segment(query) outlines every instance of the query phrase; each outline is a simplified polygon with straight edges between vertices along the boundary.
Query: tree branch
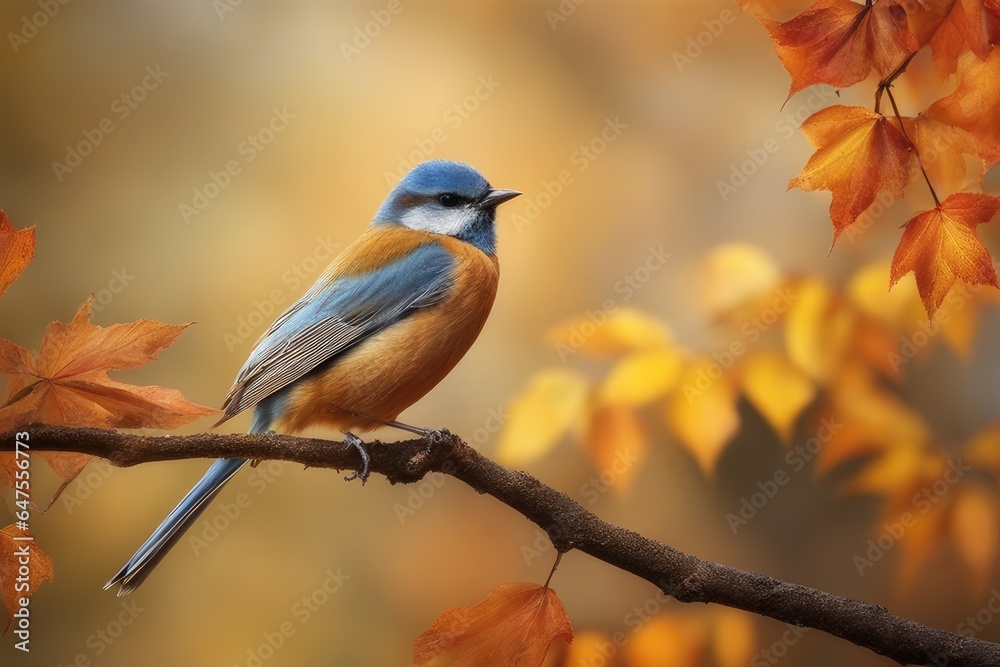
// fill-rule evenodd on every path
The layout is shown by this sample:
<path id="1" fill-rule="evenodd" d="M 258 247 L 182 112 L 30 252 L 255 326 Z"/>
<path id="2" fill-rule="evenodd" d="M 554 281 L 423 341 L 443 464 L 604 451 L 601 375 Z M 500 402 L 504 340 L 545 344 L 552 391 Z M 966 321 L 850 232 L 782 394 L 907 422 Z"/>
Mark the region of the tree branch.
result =
<path id="1" fill-rule="evenodd" d="M 905 664 L 987 667 L 1000 664 L 1000 645 L 926 626 L 890 614 L 886 608 L 697 558 L 623 528 L 606 523 L 565 494 L 552 489 L 526 473 L 508 469 L 483 456 L 454 435 L 439 441 L 417 439 L 388 444 L 375 441 L 368 443 L 372 472 L 384 475 L 391 483 L 411 483 L 434 471 L 458 478 L 480 493 L 489 494 L 519 512 L 546 531 L 559 553 L 576 549 L 651 582 L 681 602 L 710 602 L 733 607 L 799 626 L 816 628 Z M 28 432 L 30 449 L 77 452 L 101 457 L 120 467 L 150 462 L 194 458 L 236 457 L 297 462 L 308 466 L 355 470 L 361 465 L 359 453 L 335 441 L 271 434 L 226 434 L 208 433 L 185 436 L 150 436 L 100 429 L 71 427 L 33 426 L 18 430 Z M 15 431 L 0 436 L 0 451 L 14 450 Z"/>

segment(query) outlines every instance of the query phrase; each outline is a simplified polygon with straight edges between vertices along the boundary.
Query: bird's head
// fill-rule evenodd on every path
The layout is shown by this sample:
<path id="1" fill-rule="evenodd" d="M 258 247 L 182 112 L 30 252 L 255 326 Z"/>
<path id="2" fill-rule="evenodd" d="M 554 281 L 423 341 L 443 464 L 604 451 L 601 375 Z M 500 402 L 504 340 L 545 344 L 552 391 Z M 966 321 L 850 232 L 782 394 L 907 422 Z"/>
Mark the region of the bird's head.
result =
<path id="1" fill-rule="evenodd" d="M 417 165 L 393 188 L 374 217 L 373 224 L 398 224 L 417 230 L 446 235 L 465 241 L 490 254 L 496 254 L 495 210 L 498 205 L 521 194 L 513 190 L 494 189 L 478 171 L 464 163 L 442 160 L 433 160 Z"/>

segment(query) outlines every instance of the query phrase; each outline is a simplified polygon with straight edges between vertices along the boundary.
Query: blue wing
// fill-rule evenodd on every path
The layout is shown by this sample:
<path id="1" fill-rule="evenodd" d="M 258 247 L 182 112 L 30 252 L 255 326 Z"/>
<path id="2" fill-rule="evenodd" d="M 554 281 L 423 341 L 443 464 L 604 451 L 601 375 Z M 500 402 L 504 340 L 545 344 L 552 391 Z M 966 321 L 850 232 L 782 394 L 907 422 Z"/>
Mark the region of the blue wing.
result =
<path id="1" fill-rule="evenodd" d="M 441 302 L 452 285 L 455 260 L 444 247 L 436 243 L 420 245 L 402 258 L 373 272 L 324 282 L 322 278 L 300 299 L 283 313 L 264 334 L 242 368 L 223 406 L 226 419 L 252 406 L 368 337 L 401 319 L 414 310 Z"/>

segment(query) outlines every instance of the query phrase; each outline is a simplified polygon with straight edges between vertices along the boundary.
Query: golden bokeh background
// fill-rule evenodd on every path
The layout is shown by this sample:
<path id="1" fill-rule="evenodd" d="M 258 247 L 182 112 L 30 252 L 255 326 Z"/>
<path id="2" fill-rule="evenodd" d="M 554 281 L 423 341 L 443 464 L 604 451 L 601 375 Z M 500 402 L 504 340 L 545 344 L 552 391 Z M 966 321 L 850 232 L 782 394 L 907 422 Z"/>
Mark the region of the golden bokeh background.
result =
<path id="1" fill-rule="evenodd" d="M 0 336 L 35 350 L 49 320 L 68 320 L 93 292 L 101 326 L 142 318 L 196 323 L 152 365 L 116 376 L 130 382 L 177 387 L 194 402 L 218 406 L 258 335 L 364 227 L 403 168 L 432 156 L 463 160 L 480 169 L 493 185 L 526 193 L 500 209 L 501 288 L 492 317 L 472 352 L 436 390 L 402 416 L 408 423 L 449 428 L 495 452 L 497 415 L 535 370 L 560 362 L 542 336 L 552 324 L 614 298 L 614 285 L 660 247 L 672 257 L 628 302 L 669 322 L 684 345 L 708 351 L 724 346 L 698 304 L 697 265 L 719 243 L 759 244 L 789 273 L 812 272 L 838 284 L 860 265 L 891 254 L 907 210 L 927 202 L 919 192 L 854 243 L 842 239 L 830 255 L 829 194 L 784 191 L 813 151 L 796 127 L 809 113 L 838 99 L 831 90 L 801 92 L 782 107 L 790 83 L 760 25 L 727 0 L 530 2 L 526 0 L 259 3 L 248 0 L 71 2 L 10 0 L 0 7 L 5 39 L 0 49 L 0 204 L 17 228 L 38 224 L 38 256 L 0 304 Z M 100 588 L 205 469 L 204 460 L 115 469 L 93 464 L 31 528 L 56 565 L 56 578 L 34 596 L 31 656 L 15 652 L 10 634 L 0 639 L 0 663 L 35 665 L 248 665 L 283 623 L 295 629 L 262 665 L 408 665 L 411 643 L 447 607 L 472 604 L 500 581 L 544 581 L 553 555 L 537 528 L 510 509 L 451 478 L 395 487 L 374 476 L 365 487 L 331 471 L 272 464 L 237 477 L 204 516 L 225 530 L 194 529 L 204 544 L 183 540 L 144 586 L 123 602 Z M 860 579 L 849 557 L 865 544 L 857 522 L 875 523 L 880 505 L 872 498 L 839 497 L 833 485 L 802 478 L 748 530 L 734 536 L 723 518 L 752 484 L 780 463 L 782 451 L 758 419 L 740 437 L 711 482 L 676 445 L 654 446 L 628 493 L 605 493 L 589 507 L 603 517 L 697 555 L 875 602 L 948 630 L 985 604 L 992 592 L 964 588 L 958 575 L 931 576 L 920 588 L 894 589 L 891 559 Z M 944 440 L 958 442 L 998 415 L 995 388 L 997 317 L 989 311 L 971 365 L 942 350 L 916 368 L 906 390 Z M 578 630 L 622 631 L 629 611 L 655 598 L 655 587 L 574 552 L 565 559 L 554 583 Z M 812 630 L 781 659 L 785 665 L 886 664 L 875 655 Z M 575 497 L 595 473 L 579 447 L 567 442 L 528 471 Z M 724 198 L 717 185 L 766 145 L 777 148 Z M 784 625 L 757 620 L 760 649 L 780 640 Z M 840 99 L 870 105 L 870 87 L 842 92 Z M 336 594 L 319 594 L 331 571 L 342 578 Z M 39 464 L 35 485 L 50 490 L 57 484 Z M 250 420 L 242 415 L 221 430 L 243 431 Z M 314 595 L 323 601 L 305 614 L 301 600 Z M 922 102 L 921 93 L 902 88 L 900 98 Z M 981 636 L 1000 640 L 1000 623 Z M 179 432 L 206 430 L 209 419 Z"/>

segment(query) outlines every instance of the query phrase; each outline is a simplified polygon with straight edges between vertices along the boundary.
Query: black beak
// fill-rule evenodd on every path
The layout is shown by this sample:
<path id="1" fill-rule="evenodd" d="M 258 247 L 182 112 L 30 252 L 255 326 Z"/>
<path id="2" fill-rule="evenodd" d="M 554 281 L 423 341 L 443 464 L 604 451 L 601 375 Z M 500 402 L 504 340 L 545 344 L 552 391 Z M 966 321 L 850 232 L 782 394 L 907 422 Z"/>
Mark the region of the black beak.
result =
<path id="1" fill-rule="evenodd" d="M 494 208 L 500 204 L 512 199 L 522 194 L 521 192 L 515 190 L 497 189 L 492 189 L 487 192 L 485 196 L 480 199 L 476 206 L 482 209 Z"/>

